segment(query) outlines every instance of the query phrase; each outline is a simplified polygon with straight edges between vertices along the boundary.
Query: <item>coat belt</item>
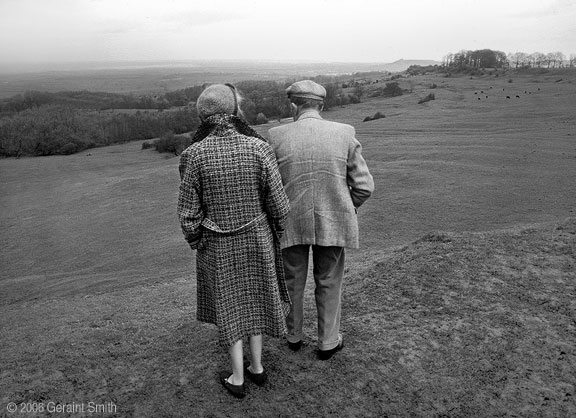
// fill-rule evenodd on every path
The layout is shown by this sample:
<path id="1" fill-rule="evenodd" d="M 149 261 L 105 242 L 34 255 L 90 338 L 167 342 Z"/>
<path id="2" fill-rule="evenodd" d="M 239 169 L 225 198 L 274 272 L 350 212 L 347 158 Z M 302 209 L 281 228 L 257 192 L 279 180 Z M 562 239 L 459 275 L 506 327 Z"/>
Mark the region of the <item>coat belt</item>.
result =
<path id="1" fill-rule="evenodd" d="M 263 212 L 258 216 L 247 223 L 237 228 L 225 230 L 221 229 L 217 224 L 208 218 L 204 218 L 201 223 L 201 225 L 210 230 L 217 233 L 224 234 L 233 234 L 241 232 L 249 228 L 255 224 L 265 219 L 267 215 Z"/>

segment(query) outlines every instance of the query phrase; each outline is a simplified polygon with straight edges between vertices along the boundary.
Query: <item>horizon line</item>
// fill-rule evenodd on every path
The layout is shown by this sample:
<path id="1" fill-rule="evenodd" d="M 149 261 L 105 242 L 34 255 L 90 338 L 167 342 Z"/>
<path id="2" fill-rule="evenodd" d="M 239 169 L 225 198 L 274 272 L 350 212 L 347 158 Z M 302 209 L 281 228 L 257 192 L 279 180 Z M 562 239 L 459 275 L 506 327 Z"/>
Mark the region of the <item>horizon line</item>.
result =
<path id="1" fill-rule="evenodd" d="M 12 69 L 43 70 L 48 70 L 52 68 L 62 69 L 66 66 L 75 66 L 79 67 L 94 66 L 99 67 L 93 69 L 105 69 L 111 66 L 124 67 L 136 66 L 143 67 L 147 66 L 152 67 L 200 64 L 222 63 L 231 64 L 264 64 L 313 65 L 387 65 L 405 62 L 428 62 L 441 63 L 441 60 L 427 59 L 408 59 L 402 58 L 392 61 L 341 61 L 319 60 L 267 59 L 261 59 L 257 58 L 249 59 L 228 59 L 218 58 L 202 59 L 196 58 L 194 59 L 139 59 L 133 60 L 129 59 L 107 60 L 73 60 L 51 61 L 18 61 L 4 62 L 0 63 L 0 70 L 4 71 Z"/>

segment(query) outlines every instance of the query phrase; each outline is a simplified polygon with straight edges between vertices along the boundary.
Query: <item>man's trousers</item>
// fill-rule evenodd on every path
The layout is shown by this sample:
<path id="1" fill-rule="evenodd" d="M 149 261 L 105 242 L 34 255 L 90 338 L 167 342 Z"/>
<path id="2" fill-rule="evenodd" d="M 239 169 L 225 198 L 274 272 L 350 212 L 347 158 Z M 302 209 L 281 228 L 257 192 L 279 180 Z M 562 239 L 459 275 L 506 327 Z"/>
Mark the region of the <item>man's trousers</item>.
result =
<path id="1" fill-rule="evenodd" d="M 313 273 L 315 284 L 315 298 L 317 311 L 318 341 L 318 349 L 323 350 L 329 350 L 336 347 L 339 342 L 340 319 L 341 313 L 341 295 L 345 258 L 345 252 L 343 247 L 331 247 L 312 245 Z M 310 245 L 296 245 L 283 249 L 283 260 L 287 287 L 292 303 L 292 307 L 287 319 L 287 325 L 288 331 L 287 340 L 292 343 L 300 342 L 303 338 L 303 305 L 304 293 L 308 272 Z"/>

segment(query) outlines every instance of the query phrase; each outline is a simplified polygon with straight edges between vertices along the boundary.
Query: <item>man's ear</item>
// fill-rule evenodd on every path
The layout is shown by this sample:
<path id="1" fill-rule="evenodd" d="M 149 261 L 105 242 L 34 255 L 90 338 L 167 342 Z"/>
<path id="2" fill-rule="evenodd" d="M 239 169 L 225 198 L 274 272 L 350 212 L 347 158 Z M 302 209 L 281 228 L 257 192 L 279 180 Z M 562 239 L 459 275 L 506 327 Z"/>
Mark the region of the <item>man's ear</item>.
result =
<path id="1" fill-rule="evenodd" d="M 292 114 L 296 114 L 297 110 L 298 110 L 298 106 L 295 104 L 291 102 L 290 105 L 291 110 Z"/>

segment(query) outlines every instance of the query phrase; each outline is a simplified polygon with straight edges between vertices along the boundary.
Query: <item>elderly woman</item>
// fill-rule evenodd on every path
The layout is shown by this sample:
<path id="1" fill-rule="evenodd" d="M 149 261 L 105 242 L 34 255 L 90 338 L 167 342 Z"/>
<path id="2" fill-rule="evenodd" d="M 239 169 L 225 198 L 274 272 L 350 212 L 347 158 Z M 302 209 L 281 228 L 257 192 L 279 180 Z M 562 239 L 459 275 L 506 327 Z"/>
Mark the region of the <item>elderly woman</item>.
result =
<path id="1" fill-rule="evenodd" d="M 206 88 L 197 100 L 197 110 L 202 122 L 193 139 L 193 144 L 182 153 L 179 166 L 181 179 L 177 211 L 184 235 L 191 248 L 197 250 L 197 320 L 217 325 L 221 345 L 229 349 L 233 372 L 220 372 L 220 381 L 231 394 L 240 398 L 245 395 L 244 374 L 257 385 L 266 383 L 267 377 L 261 361 L 263 334 L 273 337 L 282 337 L 286 331 L 285 318 L 291 308 L 285 283 L 279 241 L 289 210 L 288 199 L 284 191 L 273 150 L 242 118 L 239 108 L 240 97 L 234 86 L 218 84 Z M 243 340 L 249 340 L 251 363 L 246 368 L 243 362 Z"/>

